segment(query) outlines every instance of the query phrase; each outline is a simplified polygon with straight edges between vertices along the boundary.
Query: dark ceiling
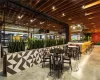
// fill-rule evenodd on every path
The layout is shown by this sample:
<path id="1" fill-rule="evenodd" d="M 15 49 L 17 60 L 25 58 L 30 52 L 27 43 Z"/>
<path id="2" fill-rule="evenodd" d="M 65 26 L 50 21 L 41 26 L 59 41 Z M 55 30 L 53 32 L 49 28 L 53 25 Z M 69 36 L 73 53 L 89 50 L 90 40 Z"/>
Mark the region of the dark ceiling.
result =
<path id="1" fill-rule="evenodd" d="M 59 21 L 63 22 L 70 25 L 76 24 L 80 24 L 80 23 L 85 25 L 86 27 L 91 28 L 100 28 L 100 0 L 10 0 L 13 1 L 22 5 L 26 5 L 25 6 L 30 8 L 34 10 L 38 10 L 38 11 L 48 15 L 58 20 Z M 6 9 L 6 18 L 7 22 L 17 24 L 23 25 L 27 26 L 26 25 L 30 27 L 39 27 L 47 29 L 55 30 L 59 29 L 58 30 L 62 29 L 62 26 L 54 22 L 48 20 L 42 16 L 41 15 L 37 15 L 37 14 L 15 5 L 10 3 L 8 3 L 8 7 Z M 95 3 L 97 3 L 96 5 L 92 6 L 91 6 L 85 9 L 81 7 L 84 6 L 90 5 Z M 1 10 L 1 14 L 3 13 L 2 11 L 3 7 Z M 19 16 L 22 18 L 18 19 L 18 17 Z"/>

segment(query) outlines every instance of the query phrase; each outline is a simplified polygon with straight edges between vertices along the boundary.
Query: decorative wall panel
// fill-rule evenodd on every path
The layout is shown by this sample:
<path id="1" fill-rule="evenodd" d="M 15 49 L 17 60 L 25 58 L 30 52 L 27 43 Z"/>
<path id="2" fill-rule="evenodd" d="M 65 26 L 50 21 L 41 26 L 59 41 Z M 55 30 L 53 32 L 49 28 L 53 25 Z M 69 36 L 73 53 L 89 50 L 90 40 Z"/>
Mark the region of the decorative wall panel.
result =
<path id="1" fill-rule="evenodd" d="M 47 51 L 45 52 L 50 53 L 50 49 L 55 47 L 59 47 L 58 46 L 54 46 L 54 47 L 43 48 L 39 49 L 35 49 L 22 52 L 18 52 L 9 54 L 7 55 L 6 64 L 6 70 L 7 74 L 6 72 L 7 76 L 10 76 L 21 71 L 34 66 L 35 65 L 39 64 L 40 63 L 41 63 L 44 51 Z"/>

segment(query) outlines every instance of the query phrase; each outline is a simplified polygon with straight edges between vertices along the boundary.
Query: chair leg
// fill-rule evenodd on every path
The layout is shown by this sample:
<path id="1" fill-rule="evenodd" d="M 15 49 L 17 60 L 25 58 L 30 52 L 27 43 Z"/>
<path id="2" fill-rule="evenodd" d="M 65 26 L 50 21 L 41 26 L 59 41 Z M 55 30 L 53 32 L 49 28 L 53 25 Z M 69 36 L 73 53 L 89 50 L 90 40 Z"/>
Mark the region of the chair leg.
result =
<path id="1" fill-rule="evenodd" d="M 45 66 L 45 62 L 42 63 L 42 68 Z"/>
<path id="2" fill-rule="evenodd" d="M 58 79 L 60 76 L 60 70 L 58 68 Z"/>
<path id="3" fill-rule="evenodd" d="M 42 64 L 42 69 L 44 66 L 42 62 Z"/>
<path id="4" fill-rule="evenodd" d="M 69 65 L 71 69 L 72 71 L 71 59 Z"/>
<path id="5" fill-rule="evenodd" d="M 72 65 L 70 63 L 70 67 L 72 71 Z"/>

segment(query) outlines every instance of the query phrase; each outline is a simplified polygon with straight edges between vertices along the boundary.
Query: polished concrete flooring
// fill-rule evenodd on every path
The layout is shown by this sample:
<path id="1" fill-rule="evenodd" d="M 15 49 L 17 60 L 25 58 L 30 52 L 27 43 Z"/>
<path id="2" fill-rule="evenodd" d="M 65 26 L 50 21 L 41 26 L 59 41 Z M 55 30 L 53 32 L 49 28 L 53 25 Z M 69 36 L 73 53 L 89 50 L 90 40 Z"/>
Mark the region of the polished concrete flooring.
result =
<path id="1" fill-rule="evenodd" d="M 79 61 L 77 60 L 73 60 L 72 58 L 72 65 L 73 69 L 72 71 L 66 67 L 68 66 L 66 65 L 63 73 L 62 74 L 61 78 L 58 79 L 58 78 L 53 75 L 51 76 L 49 76 L 49 69 L 48 67 L 42 68 L 41 69 L 41 64 L 37 66 L 35 66 L 31 68 L 21 72 L 9 77 L 3 77 L 0 72 L 0 80 L 100 80 L 100 46 L 95 46 L 92 52 L 91 51 L 91 55 L 89 51 L 88 54 L 82 55 L 81 59 Z M 0 65 L 1 66 L 1 63 Z M 1 68 L 3 67 L 0 67 Z M 1 69 L 0 70 L 1 72 Z"/>

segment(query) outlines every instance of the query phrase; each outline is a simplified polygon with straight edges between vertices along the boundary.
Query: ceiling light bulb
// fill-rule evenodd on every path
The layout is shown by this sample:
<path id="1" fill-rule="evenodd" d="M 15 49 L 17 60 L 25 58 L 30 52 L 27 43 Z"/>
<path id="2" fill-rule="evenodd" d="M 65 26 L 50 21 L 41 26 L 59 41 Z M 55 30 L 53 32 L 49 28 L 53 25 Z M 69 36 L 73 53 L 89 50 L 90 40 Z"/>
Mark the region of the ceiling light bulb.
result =
<path id="1" fill-rule="evenodd" d="M 76 25 L 80 28 L 81 28 L 81 25 L 80 24 Z"/>
<path id="2" fill-rule="evenodd" d="M 52 9 L 54 12 L 56 10 L 55 6 L 53 6 Z"/>
<path id="3" fill-rule="evenodd" d="M 82 8 L 83 9 L 86 7 L 83 5 Z"/>
<path id="4" fill-rule="evenodd" d="M 62 16 L 65 16 L 65 13 L 62 13 Z"/>
<path id="5" fill-rule="evenodd" d="M 44 24 L 44 22 L 40 22 L 40 24 Z"/>
<path id="6" fill-rule="evenodd" d="M 55 6 L 53 6 L 52 9 L 55 9 Z"/>
<path id="7" fill-rule="evenodd" d="M 92 18 L 88 18 L 88 19 L 92 19 L 96 17 L 90 17 Z"/>
<path id="8" fill-rule="evenodd" d="M 35 20 L 30 20 L 30 22 L 33 22 Z"/>
<path id="9" fill-rule="evenodd" d="M 20 19 L 24 16 L 22 15 L 17 17 L 19 18 L 17 19 Z"/>
<path id="10" fill-rule="evenodd" d="M 85 13 L 85 16 L 89 15 L 87 14 L 89 13 Z"/>
<path id="11" fill-rule="evenodd" d="M 76 29 L 75 25 L 74 27 L 73 25 L 73 29 Z"/>
<path id="12" fill-rule="evenodd" d="M 39 23 L 42 24 L 42 22 Z"/>
<path id="13" fill-rule="evenodd" d="M 96 23 L 92 23 L 90 24 L 94 24 Z"/>
<path id="14" fill-rule="evenodd" d="M 72 18 L 67 19 L 70 20 L 72 20 Z"/>

